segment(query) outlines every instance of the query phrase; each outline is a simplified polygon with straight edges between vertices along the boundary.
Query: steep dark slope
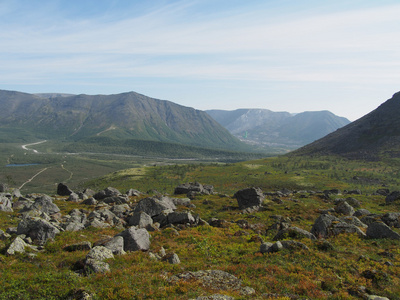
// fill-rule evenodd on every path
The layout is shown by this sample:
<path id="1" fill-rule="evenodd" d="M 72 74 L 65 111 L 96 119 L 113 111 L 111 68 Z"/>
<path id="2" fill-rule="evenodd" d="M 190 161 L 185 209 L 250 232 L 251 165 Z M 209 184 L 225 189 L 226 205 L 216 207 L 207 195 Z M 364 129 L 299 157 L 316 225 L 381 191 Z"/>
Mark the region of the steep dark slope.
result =
<path id="1" fill-rule="evenodd" d="M 400 157 L 400 93 L 395 93 L 393 97 L 382 104 L 376 109 L 363 117 L 336 131 L 324 137 L 291 153 L 293 155 L 336 154 L 355 159 L 365 159 L 374 160 L 386 155 L 394 157 Z"/>
<path id="2" fill-rule="evenodd" d="M 0 91 L 0 104 L 2 108 L 0 115 L 0 128 L 2 132 L 20 130 L 40 138 L 56 139 L 65 139 L 73 141 L 83 140 L 92 137 L 104 136 L 120 139 L 136 139 L 178 143 L 197 146 L 235 150 L 243 150 L 247 147 L 233 136 L 224 128 L 204 112 L 187 107 L 181 106 L 169 101 L 155 99 L 133 92 L 111 95 L 74 95 L 40 94 L 36 95 L 9 91 Z"/>

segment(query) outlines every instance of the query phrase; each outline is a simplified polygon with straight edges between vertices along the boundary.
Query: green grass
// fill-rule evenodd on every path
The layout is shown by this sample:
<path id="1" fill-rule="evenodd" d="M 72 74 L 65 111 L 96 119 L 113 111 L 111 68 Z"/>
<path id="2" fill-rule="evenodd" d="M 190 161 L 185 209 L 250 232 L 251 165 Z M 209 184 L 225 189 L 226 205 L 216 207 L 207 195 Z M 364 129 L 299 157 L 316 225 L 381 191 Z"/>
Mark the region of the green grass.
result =
<path id="1" fill-rule="evenodd" d="M 163 247 L 169 252 L 177 253 L 182 263 L 177 265 L 151 260 L 146 253 L 134 252 L 108 260 L 112 271 L 107 274 L 94 274 L 88 277 L 77 276 L 71 270 L 75 262 L 85 257 L 85 250 L 71 253 L 62 250 L 67 245 L 84 241 L 95 242 L 107 236 L 112 236 L 120 231 L 113 229 L 92 229 L 76 232 L 63 232 L 45 245 L 45 251 L 32 258 L 27 255 L 5 256 L 5 250 L 10 241 L 0 241 L 0 295 L 0 299 L 64 299 L 74 290 L 83 289 L 94 295 L 94 299 L 188 299 L 215 293 L 222 293 L 233 296 L 237 299 L 263 299 L 263 294 L 279 294 L 283 300 L 286 293 L 309 299 L 359 299 L 348 292 L 364 285 L 372 294 L 398 299 L 400 294 L 400 241 L 386 240 L 367 240 L 351 234 L 327 238 L 334 250 L 320 250 L 322 241 L 300 240 L 311 249 L 294 252 L 285 251 L 263 255 L 258 252 L 260 244 L 251 240 L 257 234 L 265 241 L 271 242 L 276 232 L 268 229 L 275 222 L 272 216 L 280 215 L 291 220 L 291 224 L 309 231 L 319 214 L 319 210 L 333 207 L 335 196 L 326 201 L 306 191 L 338 188 L 342 190 L 361 189 L 362 195 L 351 195 L 362 203 L 361 207 L 379 214 L 399 210 L 400 204 L 385 205 L 385 198 L 371 194 L 385 183 L 391 190 L 399 189 L 398 161 L 371 162 L 350 161 L 334 157 L 302 158 L 279 157 L 238 163 L 208 164 L 177 164 L 153 166 L 138 165 L 126 170 L 113 172 L 100 178 L 89 180 L 79 186 L 98 190 L 111 185 L 123 191 L 129 188 L 135 188 L 144 192 L 156 190 L 165 194 L 172 194 L 175 187 L 182 182 L 197 181 L 206 184 L 212 184 L 219 194 L 196 196 L 192 202 L 197 207 L 190 209 L 206 221 L 213 217 L 228 221 L 226 228 L 199 226 L 180 230 L 177 237 L 169 229 L 151 233 L 151 251 L 157 252 Z M 247 298 L 234 291 L 209 290 L 194 282 L 172 284 L 166 279 L 179 272 L 215 269 L 226 271 L 240 278 L 245 286 L 250 286 L 256 290 L 256 294 Z M 276 204 L 269 195 L 264 202 L 265 210 L 250 214 L 244 214 L 238 210 L 236 200 L 231 197 L 238 190 L 250 186 L 259 186 L 266 192 L 285 188 L 303 191 L 282 199 L 284 204 Z M 16 213 L 0 213 L 0 229 L 17 226 L 19 219 Z M 74 208 L 90 210 L 95 208 L 75 203 L 64 202 L 60 197 L 56 202 L 64 215 Z M 375 270 L 377 275 L 374 279 L 366 279 L 362 272 Z M 238 220 L 246 220 L 252 225 L 252 229 L 239 227 Z M 393 254 L 394 258 L 383 257 L 380 253 L 386 251 Z M 103 167 L 107 168 L 110 164 L 103 160 Z M 393 262 L 393 266 L 384 265 L 386 261 Z M 132 198 L 132 204 L 141 198 Z M 81 160 L 82 168 L 87 165 Z"/>

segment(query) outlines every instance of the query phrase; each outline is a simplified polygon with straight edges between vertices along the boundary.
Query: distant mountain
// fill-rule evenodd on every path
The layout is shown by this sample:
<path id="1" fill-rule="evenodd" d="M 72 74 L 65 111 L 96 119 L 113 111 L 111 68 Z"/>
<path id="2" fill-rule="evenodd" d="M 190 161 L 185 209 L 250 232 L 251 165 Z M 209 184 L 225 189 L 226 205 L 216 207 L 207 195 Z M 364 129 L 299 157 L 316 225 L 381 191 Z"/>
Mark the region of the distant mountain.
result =
<path id="1" fill-rule="evenodd" d="M 32 138 L 51 139 L 61 139 L 69 141 L 83 141 L 88 138 L 101 137 L 109 137 L 122 140 L 131 139 L 175 143 L 210 148 L 237 150 L 248 149 L 246 145 L 233 136 L 224 128 L 204 112 L 187 107 L 181 106 L 169 101 L 155 99 L 133 92 L 111 95 L 31 94 L 0 90 L 0 141 L 15 141 L 19 139 L 32 140 Z"/>
<path id="2" fill-rule="evenodd" d="M 316 141 L 293 152 L 292 155 L 337 154 L 349 158 L 358 159 L 375 160 L 385 156 L 396 157 L 400 157 L 400 92 L 393 95 L 393 97 L 382 104 L 376 109 L 363 117 L 332 133 Z"/>
<path id="3" fill-rule="evenodd" d="M 297 114 L 291 114 L 287 112 L 275 112 L 265 109 L 239 109 L 234 111 L 216 110 L 207 110 L 206 112 L 234 135 L 246 143 L 273 149 L 281 149 L 281 151 L 286 151 L 298 148 L 324 136 L 351 122 L 345 118 L 337 116 L 328 111 L 305 112 Z"/>

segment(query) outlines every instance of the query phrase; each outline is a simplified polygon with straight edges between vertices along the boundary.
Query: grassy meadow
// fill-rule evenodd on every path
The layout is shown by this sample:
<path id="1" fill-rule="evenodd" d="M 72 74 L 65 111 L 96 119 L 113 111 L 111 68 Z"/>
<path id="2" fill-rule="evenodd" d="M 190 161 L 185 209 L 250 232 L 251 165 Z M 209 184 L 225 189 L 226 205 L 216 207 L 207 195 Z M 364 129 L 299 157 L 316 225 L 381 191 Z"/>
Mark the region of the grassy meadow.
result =
<path id="1" fill-rule="evenodd" d="M 132 162 L 125 170 L 118 170 L 116 161 L 98 160 L 89 157 L 83 158 L 70 156 L 63 158 L 68 162 L 75 159 L 76 169 L 64 167 L 75 175 L 83 169 L 92 168 L 91 174 L 84 177 L 75 187 L 98 190 L 111 186 L 124 192 L 132 187 L 148 194 L 130 199 L 132 205 L 144 197 L 157 193 L 172 195 L 175 187 L 184 182 L 197 182 L 213 185 L 217 194 L 197 196 L 191 201 L 196 207 L 190 210 L 208 222 L 211 217 L 227 221 L 222 227 L 202 226 L 181 228 L 177 232 L 169 228 L 151 233 L 151 251 L 157 252 L 163 247 L 168 252 L 176 252 L 182 263 L 175 265 L 153 260 L 145 252 L 132 252 L 108 261 L 112 272 L 87 276 L 77 276 L 72 270 L 77 261 L 84 258 L 88 251 L 67 252 L 62 249 L 67 245 L 85 241 L 95 242 L 118 233 L 120 229 L 88 229 L 76 232 L 63 232 L 44 246 L 44 251 L 35 256 L 27 254 L 6 256 L 4 252 L 11 240 L 0 241 L 0 299 L 67 299 L 72 292 L 82 289 L 93 295 L 93 299 L 188 299 L 219 293 L 242 299 L 361 299 L 357 295 L 361 285 L 371 294 L 400 300 L 400 241 L 360 239 L 356 234 L 343 234 L 323 240 L 313 241 L 306 239 L 299 240 L 311 250 L 290 251 L 286 250 L 269 254 L 260 254 L 260 240 L 271 242 L 276 233 L 271 227 L 276 221 L 276 216 L 281 216 L 294 226 L 310 231 L 320 209 L 332 208 L 335 199 L 346 195 L 333 196 L 329 199 L 324 199 L 309 191 L 321 191 L 326 189 L 361 190 L 363 194 L 350 196 L 360 201 L 361 207 L 377 214 L 399 211 L 400 204 L 385 205 L 385 197 L 372 194 L 378 189 L 384 187 L 393 190 L 400 190 L 400 162 L 396 160 L 376 162 L 350 161 L 337 157 L 279 157 L 234 163 L 193 163 L 155 162 L 144 164 Z M 256 294 L 246 297 L 234 291 L 213 290 L 205 288 L 196 282 L 169 283 L 168 278 L 178 273 L 209 269 L 223 270 L 241 279 L 244 286 L 254 287 Z M 259 187 L 266 193 L 284 189 L 297 190 L 294 194 L 282 198 L 282 203 L 272 202 L 273 196 L 266 196 L 263 211 L 247 214 L 239 210 L 233 195 L 238 190 L 252 186 Z M 56 203 L 65 215 L 74 208 L 92 211 L 95 207 L 65 201 L 65 197 L 57 197 Z M 10 213 L 0 212 L 0 229 L 16 226 L 20 221 L 18 212 Z M 54 182 L 65 180 L 70 175 L 61 168 L 54 171 Z M 26 178 L 44 166 L 31 166 Z M 106 176 L 96 177 L 100 167 Z M 371 270 L 375 276 L 365 276 Z M 14 173 L 9 181 L 16 180 Z M 244 222 L 251 226 L 239 226 Z"/>

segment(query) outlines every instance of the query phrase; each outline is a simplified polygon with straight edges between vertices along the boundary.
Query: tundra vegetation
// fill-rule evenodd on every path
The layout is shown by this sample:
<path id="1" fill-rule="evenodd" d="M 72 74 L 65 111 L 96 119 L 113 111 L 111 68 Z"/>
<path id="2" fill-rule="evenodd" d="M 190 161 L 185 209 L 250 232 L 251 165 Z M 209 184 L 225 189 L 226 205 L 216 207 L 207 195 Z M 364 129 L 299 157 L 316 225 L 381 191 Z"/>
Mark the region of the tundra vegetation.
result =
<path id="1" fill-rule="evenodd" d="M 38 220 L 37 216 L 26 216 L 34 204 L 43 218 L 43 205 L 38 194 L 24 195 L 31 206 L 17 209 L 18 196 L 11 197 L 13 211 L 0 211 L 0 228 L 3 232 L 0 242 L 0 299 L 91 299 L 175 299 L 217 299 L 217 294 L 223 299 L 365 299 L 373 295 L 400 300 L 400 240 L 396 238 L 400 227 L 399 201 L 395 193 L 400 189 L 400 161 L 396 159 L 374 162 L 348 160 L 338 157 L 289 157 L 286 156 L 234 163 L 206 163 L 147 165 L 134 165 L 124 170 L 111 170 L 113 163 L 103 164 L 113 172 L 99 178 L 90 178 L 80 185 L 70 186 L 75 193 L 90 189 L 99 194 L 93 198 L 57 195 L 57 186 L 52 185 L 51 202 L 61 210 L 48 219 L 61 229 L 56 235 L 38 243 L 29 232 L 22 231 L 22 220 Z M 108 241 L 126 240 L 127 232 L 136 221 L 150 221 L 143 230 L 149 233 L 149 249 L 129 250 L 120 248 L 102 257 L 100 262 L 94 263 L 94 249 Z M 144 201 L 170 203 L 168 198 L 177 206 L 165 212 L 146 218 L 141 213 L 146 210 Z M 10 246 L 19 237 L 26 240 L 25 252 L 9 254 Z M 189 181 L 204 189 L 173 195 L 179 185 L 183 191 Z M 78 216 L 84 227 L 75 231 L 65 230 L 70 221 Z M 111 202 L 99 196 L 116 190 L 123 192 Z M 241 201 L 247 195 L 259 197 L 247 207 Z M 390 236 L 380 232 L 375 236 L 378 226 L 386 226 Z M 12 188 L 19 175 L 14 174 L 7 184 Z M 321 229 L 317 220 L 329 225 Z M 117 218 L 107 219 L 111 210 Z M 250 194 L 237 193 L 252 188 Z"/>

